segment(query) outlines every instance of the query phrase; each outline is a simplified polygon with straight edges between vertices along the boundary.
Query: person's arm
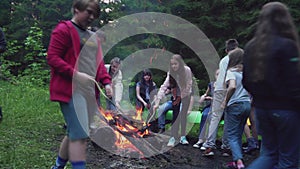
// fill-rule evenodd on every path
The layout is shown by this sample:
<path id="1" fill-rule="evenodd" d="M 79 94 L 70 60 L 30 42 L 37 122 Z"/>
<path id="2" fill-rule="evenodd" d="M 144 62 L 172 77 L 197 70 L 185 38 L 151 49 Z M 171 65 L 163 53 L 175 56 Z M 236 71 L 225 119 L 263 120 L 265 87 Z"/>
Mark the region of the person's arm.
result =
<path id="1" fill-rule="evenodd" d="M 71 34 L 69 29 L 66 24 L 62 23 L 59 23 L 56 28 L 52 32 L 50 41 L 47 54 L 47 62 L 51 67 L 56 72 L 62 75 L 66 78 L 71 80 L 75 71 L 74 69 L 75 61 L 74 61 L 73 65 L 69 62 L 72 62 L 71 58 L 68 58 L 64 55 L 66 55 L 68 49 L 72 48 L 72 44 Z M 75 51 L 73 55 L 76 55 Z M 73 46 L 74 49 L 76 47 L 74 46 Z"/>
<path id="2" fill-rule="evenodd" d="M 221 108 L 223 108 L 224 109 L 227 105 L 230 99 L 234 93 L 236 89 L 236 80 L 234 75 L 228 71 L 226 81 L 228 85 L 227 91 L 225 95 L 225 98 L 222 104 L 221 103 Z"/>
<path id="3" fill-rule="evenodd" d="M 200 104 L 204 102 L 207 96 L 210 91 L 210 89 L 208 86 L 206 92 L 202 95 L 200 96 L 199 103 Z"/>
<path id="4" fill-rule="evenodd" d="M 157 108 L 159 106 L 160 100 L 163 99 L 161 98 L 165 96 L 165 92 L 167 91 L 170 84 L 169 83 L 169 73 L 168 71 L 167 76 L 163 84 L 161 85 L 156 97 L 155 102 L 154 108 Z"/>
<path id="5" fill-rule="evenodd" d="M 111 98 L 112 96 L 113 90 L 112 92 L 111 77 L 108 73 L 103 60 L 102 60 L 98 66 L 97 74 L 96 77 L 96 81 L 101 83 L 104 87 L 105 85 L 105 93 L 107 97 Z"/>
<path id="6" fill-rule="evenodd" d="M 287 85 L 284 86 L 287 86 L 286 91 L 288 95 L 291 99 L 294 105 L 300 108 L 300 64 L 299 55 L 296 44 L 290 41 L 289 41 L 283 45 L 281 53 L 283 54 L 279 56 L 278 56 L 281 68 L 279 69 L 281 70 L 284 78 L 283 82 Z M 281 57 L 284 56 L 286 57 Z"/>
<path id="7" fill-rule="evenodd" d="M 228 81 L 228 86 L 224 101 L 223 105 L 224 107 L 222 108 L 225 108 L 230 99 L 234 93 L 236 89 L 236 81 L 232 79 Z"/>
<path id="8" fill-rule="evenodd" d="M 143 103 L 142 104 L 146 107 L 147 107 L 147 104 L 143 99 L 140 94 L 140 85 L 137 84 L 136 87 L 136 96 L 139 101 Z"/>
<path id="9" fill-rule="evenodd" d="M 119 69 L 118 73 L 115 78 L 116 80 L 114 82 L 115 84 L 114 85 L 115 101 L 117 107 L 120 107 L 120 103 L 122 98 L 123 88 L 122 77 L 122 73 Z"/>
<path id="10" fill-rule="evenodd" d="M 185 72 L 187 83 L 186 82 L 186 86 L 183 90 L 182 88 L 181 94 L 181 98 L 187 97 L 186 96 L 191 94 L 192 82 L 192 74 L 191 69 L 187 66 L 185 66 Z"/>

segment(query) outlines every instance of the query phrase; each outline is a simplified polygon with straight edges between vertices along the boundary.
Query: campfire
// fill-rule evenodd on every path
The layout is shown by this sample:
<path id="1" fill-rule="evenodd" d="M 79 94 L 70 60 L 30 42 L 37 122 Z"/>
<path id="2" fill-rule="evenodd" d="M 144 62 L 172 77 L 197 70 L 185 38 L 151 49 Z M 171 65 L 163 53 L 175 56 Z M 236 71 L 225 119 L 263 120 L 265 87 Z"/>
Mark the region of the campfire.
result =
<path id="1" fill-rule="evenodd" d="M 91 132 L 91 138 L 94 143 L 103 148 L 117 155 L 128 157 L 139 158 L 143 158 L 152 156 L 156 154 L 160 153 L 163 148 L 163 143 L 167 138 L 167 136 L 162 135 L 151 132 L 149 129 L 150 124 L 147 124 L 142 118 L 142 109 L 130 113 L 135 115 L 132 116 L 128 115 L 127 116 L 122 113 L 118 111 L 109 111 L 99 108 L 99 112 L 100 112 L 98 120 L 96 122 L 98 127 Z"/>

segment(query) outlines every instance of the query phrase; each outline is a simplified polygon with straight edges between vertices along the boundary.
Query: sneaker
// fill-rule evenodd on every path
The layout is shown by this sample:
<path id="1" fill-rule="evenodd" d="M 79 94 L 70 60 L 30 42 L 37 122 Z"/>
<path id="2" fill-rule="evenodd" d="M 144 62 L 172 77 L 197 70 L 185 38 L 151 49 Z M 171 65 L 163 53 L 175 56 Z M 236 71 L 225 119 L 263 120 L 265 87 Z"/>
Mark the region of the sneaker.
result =
<path id="1" fill-rule="evenodd" d="M 175 138 L 173 137 L 171 137 L 167 145 L 167 146 L 172 147 L 176 146 L 175 145 Z"/>
<path id="2" fill-rule="evenodd" d="M 247 143 L 248 143 L 247 147 L 244 149 L 243 150 L 244 153 L 249 154 L 250 154 L 254 151 L 258 149 L 258 141 L 257 140 L 253 138 L 249 138 L 248 140 L 247 138 Z"/>
<path id="3" fill-rule="evenodd" d="M 243 163 L 244 162 L 239 162 L 239 160 L 236 164 L 236 168 L 239 169 L 245 169 L 245 167 Z"/>
<path id="4" fill-rule="evenodd" d="M 206 149 L 206 147 L 202 146 L 200 148 L 201 151 L 205 151 Z"/>
<path id="5" fill-rule="evenodd" d="M 97 129 L 97 124 L 94 122 L 90 124 L 90 129 Z"/>
<path id="6" fill-rule="evenodd" d="M 203 155 L 204 156 L 208 156 L 206 157 L 210 156 L 214 156 L 214 153 L 212 148 L 208 147 L 208 149 L 207 147 Z"/>
<path id="7" fill-rule="evenodd" d="M 237 167 L 236 162 L 232 161 L 234 162 L 229 162 L 224 165 L 223 167 L 227 169 L 237 169 Z"/>
<path id="8" fill-rule="evenodd" d="M 232 154 L 230 149 L 224 149 L 220 150 L 222 151 L 222 156 L 224 157 L 228 157 L 232 155 Z"/>
<path id="9" fill-rule="evenodd" d="M 200 148 L 202 146 L 202 142 L 200 140 L 192 146 L 195 148 Z"/>
<path id="10" fill-rule="evenodd" d="M 188 145 L 189 143 L 186 138 L 185 136 L 181 136 L 180 141 L 180 143 L 184 145 Z"/>

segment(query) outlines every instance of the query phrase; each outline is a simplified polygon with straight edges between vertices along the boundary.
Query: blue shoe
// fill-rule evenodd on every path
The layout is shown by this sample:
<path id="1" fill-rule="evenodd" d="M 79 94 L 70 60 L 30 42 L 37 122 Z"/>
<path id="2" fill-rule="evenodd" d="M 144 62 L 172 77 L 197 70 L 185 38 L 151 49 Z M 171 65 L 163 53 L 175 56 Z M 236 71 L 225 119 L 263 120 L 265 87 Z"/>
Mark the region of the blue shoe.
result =
<path id="1" fill-rule="evenodd" d="M 175 145 L 175 138 L 173 137 L 171 137 L 167 145 L 167 146 L 172 147 L 176 146 Z"/>
<path id="2" fill-rule="evenodd" d="M 180 143 L 184 145 L 188 145 L 189 143 L 186 138 L 185 136 L 181 136 L 180 141 Z"/>
<path id="3" fill-rule="evenodd" d="M 51 169 L 65 169 L 65 167 L 58 167 L 54 165 L 54 166 L 51 167 Z"/>

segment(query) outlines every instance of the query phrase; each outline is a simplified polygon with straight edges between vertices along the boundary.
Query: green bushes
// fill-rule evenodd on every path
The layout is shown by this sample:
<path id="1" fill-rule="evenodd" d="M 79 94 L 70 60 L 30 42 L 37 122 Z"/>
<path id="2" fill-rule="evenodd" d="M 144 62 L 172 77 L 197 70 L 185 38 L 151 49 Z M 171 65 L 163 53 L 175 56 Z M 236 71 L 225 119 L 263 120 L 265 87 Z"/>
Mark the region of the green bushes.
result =
<path id="1" fill-rule="evenodd" d="M 25 40 L 21 43 L 16 40 L 8 41 L 7 51 L 0 56 L 2 63 L 2 78 L 8 80 L 16 82 L 16 81 L 20 81 L 27 82 L 27 85 L 33 85 L 44 86 L 49 83 L 50 74 L 49 72 L 49 68 L 46 62 L 46 50 L 42 42 L 43 33 L 42 29 L 35 25 L 31 27 Z"/>

